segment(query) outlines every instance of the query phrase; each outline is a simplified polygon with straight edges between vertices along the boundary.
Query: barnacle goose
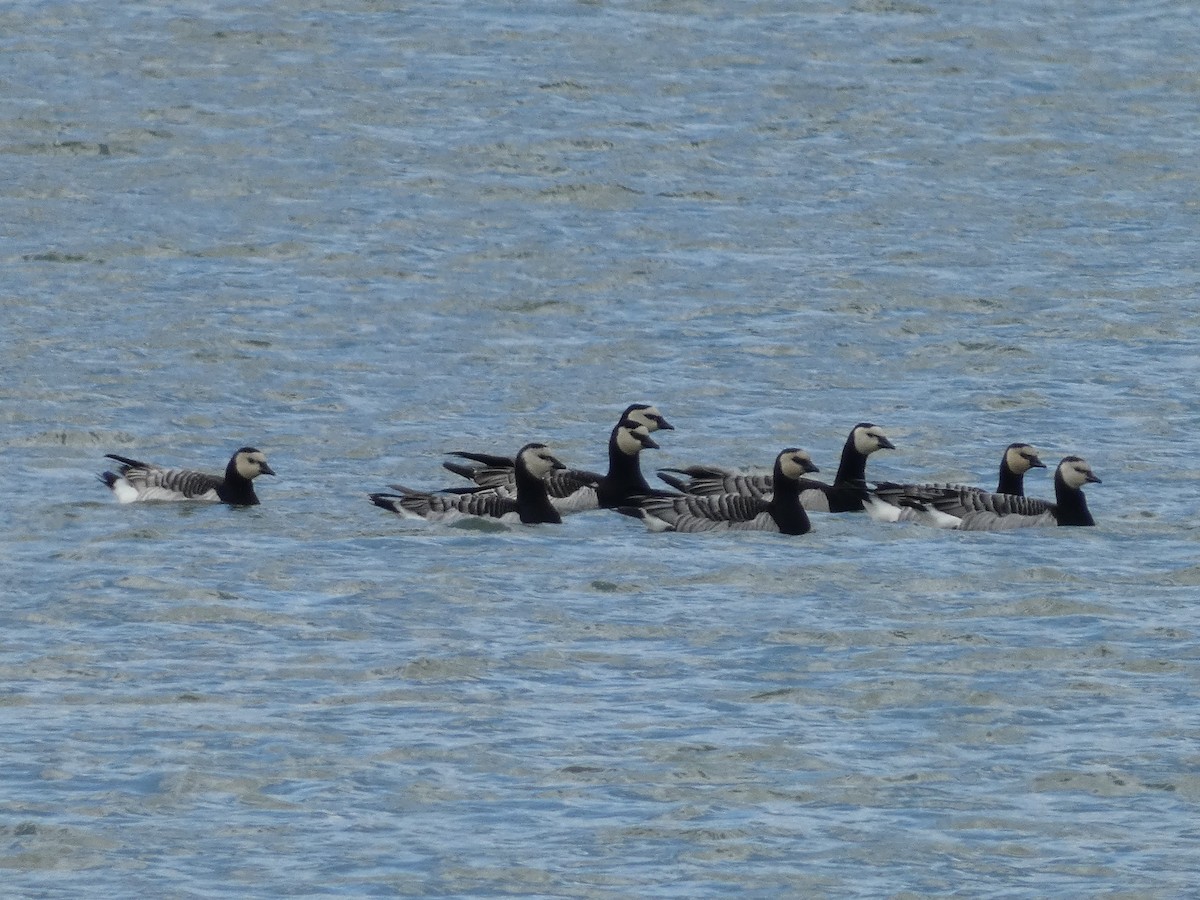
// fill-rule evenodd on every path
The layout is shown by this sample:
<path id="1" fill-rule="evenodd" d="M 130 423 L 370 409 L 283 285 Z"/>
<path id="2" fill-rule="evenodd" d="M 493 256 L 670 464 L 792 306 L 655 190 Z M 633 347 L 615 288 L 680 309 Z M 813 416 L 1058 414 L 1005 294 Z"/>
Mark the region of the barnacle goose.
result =
<path id="1" fill-rule="evenodd" d="M 811 528 L 810 521 L 800 501 L 800 480 L 803 475 L 818 471 L 807 452 L 797 448 L 786 448 L 779 453 L 774 464 L 772 494 L 770 499 L 742 494 L 700 495 L 683 494 L 637 498 L 637 504 L 617 508 L 624 514 L 641 518 L 651 531 L 703 532 L 736 530 L 778 532 L 790 535 L 806 534 Z"/>
<path id="2" fill-rule="evenodd" d="M 563 469 L 564 465 L 541 443 L 528 443 L 515 456 L 515 490 L 513 496 L 503 496 L 493 491 L 480 490 L 463 493 L 436 493 L 419 491 L 395 484 L 391 486 L 397 493 L 371 493 L 368 498 L 376 505 L 404 516 L 437 521 L 452 521 L 466 516 L 489 517 L 510 521 L 517 520 L 524 524 L 561 523 L 561 516 L 551 503 L 547 494 L 545 476 L 555 470 Z"/>
<path id="3" fill-rule="evenodd" d="M 865 504 L 868 512 L 875 520 L 889 522 L 914 520 L 918 515 L 917 509 L 900 501 L 913 499 L 925 502 L 942 512 L 960 516 L 973 509 L 968 501 L 976 494 L 987 493 L 983 488 L 946 483 L 902 484 L 891 482 L 877 483 Z M 1024 497 L 1024 475 L 1032 468 L 1046 468 L 1035 450 L 1030 444 L 1018 442 L 1008 445 L 1002 456 L 997 487 L 994 494 Z"/>
<path id="4" fill-rule="evenodd" d="M 642 449 L 658 449 L 659 445 L 651 437 L 643 416 L 642 421 L 625 418 L 618 422 L 610 434 L 608 445 L 609 466 L 606 474 L 576 469 L 565 469 L 552 472 L 544 478 L 551 501 L 562 514 L 600 508 L 607 509 L 628 501 L 631 496 L 652 494 L 656 491 L 650 487 L 640 469 L 639 456 Z M 486 465 L 471 470 L 472 479 L 479 485 L 477 492 L 491 491 L 503 496 L 513 496 L 512 470 L 502 465 Z M 660 417 L 659 427 L 673 428 Z M 492 457 L 493 461 L 505 458 Z"/>
<path id="5" fill-rule="evenodd" d="M 474 465 L 449 461 L 443 463 L 444 468 L 483 487 L 512 487 L 514 463 L 513 457 L 472 451 L 452 451 L 449 455 L 467 460 Z M 645 426 L 647 434 L 658 430 L 674 430 L 674 426 L 669 423 L 655 406 L 643 403 L 635 403 L 628 406 L 618 419 L 618 424 L 627 421 Z"/>
<path id="6" fill-rule="evenodd" d="M 901 502 L 919 512 L 918 521 L 938 527 L 962 530 L 992 531 L 1044 526 L 1091 526 L 1095 524 L 1082 489 L 1086 483 L 1102 483 L 1087 462 L 1079 456 L 1067 456 L 1058 465 L 1055 475 L 1055 502 L 1014 495 L 981 492 L 966 495 L 963 500 L 968 509 L 959 516 L 940 511 L 935 505 L 917 498 L 905 498 Z"/>
<path id="7" fill-rule="evenodd" d="M 832 486 L 812 479 L 802 479 L 800 483 L 800 499 L 806 510 L 820 512 L 844 512 L 863 511 L 866 491 L 865 468 L 868 456 L 881 449 L 896 449 L 880 427 L 869 423 L 858 423 L 851 431 L 843 447 L 840 463 Z M 769 498 L 773 488 L 773 476 L 745 473 L 713 466 L 694 466 L 682 469 L 666 469 L 659 472 L 659 477 L 672 486 L 685 493 L 698 495 L 739 494 L 755 498 Z M 687 481 L 670 473 L 687 476 Z"/>
<path id="8" fill-rule="evenodd" d="M 242 506 L 257 505 L 259 501 L 251 482 L 260 475 L 276 475 L 262 452 L 254 447 L 242 447 L 235 452 L 228 462 L 223 476 L 190 470 L 167 468 L 114 454 L 105 454 L 107 458 L 120 462 L 117 472 L 105 471 L 97 477 L 111 489 L 119 503 L 145 501 L 173 501 L 190 500 L 220 502 Z"/>

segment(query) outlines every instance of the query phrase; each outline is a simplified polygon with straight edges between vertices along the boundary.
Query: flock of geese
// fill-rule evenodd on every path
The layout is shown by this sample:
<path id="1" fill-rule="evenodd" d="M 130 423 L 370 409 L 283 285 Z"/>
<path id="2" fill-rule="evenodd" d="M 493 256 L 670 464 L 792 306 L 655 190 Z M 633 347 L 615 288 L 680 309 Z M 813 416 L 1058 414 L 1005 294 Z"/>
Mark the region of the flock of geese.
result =
<path id="1" fill-rule="evenodd" d="M 675 429 L 653 405 L 630 404 L 612 430 L 608 444 L 608 472 L 602 473 L 568 468 L 542 443 L 526 443 L 514 457 L 456 450 L 444 468 L 466 480 L 461 486 L 426 492 L 394 484 L 391 491 L 368 494 L 372 504 L 403 516 L 443 522 L 471 515 L 532 524 L 561 523 L 563 516 L 584 510 L 607 509 L 642 520 L 651 531 L 699 532 L 741 530 L 801 535 L 811 531 L 810 512 L 865 512 L 881 522 L 911 521 L 942 528 L 991 531 L 1043 526 L 1090 526 L 1094 524 L 1082 487 L 1101 481 L 1078 455 L 1064 457 L 1054 472 L 1055 501 L 1025 497 L 1024 476 L 1031 468 L 1046 468 L 1031 445 L 1015 442 L 1003 450 L 996 491 L 958 484 L 867 482 L 866 463 L 874 452 L 895 447 L 879 426 L 860 422 L 848 434 L 832 484 L 808 477 L 819 470 L 806 451 L 792 446 L 778 452 L 771 475 L 704 465 L 658 471 L 658 476 L 670 489 L 652 487 L 641 472 L 640 451 L 659 448 L 651 433 Z M 120 502 L 186 500 L 222 502 L 233 505 L 254 505 L 259 502 L 252 483 L 259 475 L 275 475 L 261 450 L 244 446 L 234 453 L 222 475 L 163 467 L 113 454 L 106 455 L 121 465 L 99 476 Z"/>

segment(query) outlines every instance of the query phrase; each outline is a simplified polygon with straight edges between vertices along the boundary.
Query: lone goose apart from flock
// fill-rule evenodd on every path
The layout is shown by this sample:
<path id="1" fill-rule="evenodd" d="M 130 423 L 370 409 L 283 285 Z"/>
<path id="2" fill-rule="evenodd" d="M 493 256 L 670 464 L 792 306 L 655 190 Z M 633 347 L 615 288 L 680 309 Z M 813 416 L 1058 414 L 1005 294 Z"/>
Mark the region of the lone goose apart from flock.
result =
<path id="1" fill-rule="evenodd" d="M 653 531 L 699 532 L 732 530 L 775 532 L 791 535 L 800 535 L 811 531 L 810 521 L 800 500 L 800 484 L 803 475 L 818 471 L 808 453 L 798 448 L 785 448 L 776 458 L 773 473 L 773 492 L 769 499 L 741 494 L 709 495 L 693 495 L 687 494 L 638 498 L 638 505 L 617 507 L 619 512 L 642 519 L 649 529 Z"/>
<path id="2" fill-rule="evenodd" d="M 867 511 L 874 520 L 888 522 L 916 520 L 920 513 L 911 505 L 902 501 L 911 500 L 922 501 L 942 512 L 957 516 L 963 515 L 978 505 L 975 495 L 988 493 L 984 488 L 945 483 L 903 484 L 884 482 L 876 485 L 866 504 Z M 994 494 L 1024 497 L 1024 475 L 1032 468 L 1046 468 L 1033 446 L 1018 442 L 1009 445 L 1004 452 L 1000 463 L 998 483 Z"/>
<path id="3" fill-rule="evenodd" d="M 943 528 L 978 531 L 993 531 L 1042 526 L 1091 526 L 1095 524 L 1082 489 L 1086 483 L 1102 483 L 1087 462 L 1079 456 L 1067 456 L 1058 465 L 1055 475 L 1055 503 L 1013 495 L 978 492 L 964 497 L 968 510 L 960 515 L 945 513 L 932 504 L 916 498 L 906 498 L 903 503 L 915 509 L 921 522 Z"/>
<path id="4" fill-rule="evenodd" d="M 659 445 L 649 435 L 648 414 L 621 419 L 611 432 L 608 444 L 609 464 L 607 474 L 574 469 L 552 471 L 545 479 L 551 502 L 562 514 L 600 508 L 607 509 L 627 502 L 631 496 L 655 494 L 640 470 L 639 454 L 644 449 L 658 449 Z M 513 471 L 506 466 L 508 458 L 457 451 L 456 455 L 482 463 L 481 467 L 469 467 L 454 463 L 443 464 L 450 470 L 470 478 L 479 485 L 478 492 L 491 491 L 503 496 L 512 496 L 514 492 Z M 652 407 L 644 407 L 644 411 L 651 413 L 657 428 L 673 429 Z"/>
<path id="5" fill-rule="evenodd" d="M 450 521 L 467 516 L 485 517 L 519 521 L 524 524 L 561 523 L 561 516 L 550 502 L 544 476 L 566 467 L 541 443 L 529 443 L 522 447 L 515 457 L 515 496 L 503 496 L 493 491 L 483 490 L 461 493 L 437 493 L 418 491 L 399 485 L 391 485 L 397 493 L 372 493 L 368 497 L 375 505 L 404 516 L 439 521 Z"/>
<path id="6" fill-rule="evenodd" d="M 232 505 L 247 506 L 260 504 L 252 483 L 260 475 L 276 475 L 262 452 L 254 447 L 242 447 L 233 454 L 227 465 L 223 476 L 190 470 L 167 468 L 114 454 L 106 454 L 106 458 L 122 463 L 116 472 L 106 471 L 98 476 L 111 490 L 120 503 L 151 501 L 180 501 L 185 500 L 223 502 Z"/>
<path id="7" fill-rule="evenodd" d="M 810 512 L 854 512 L 863 510 L 866 491 L 865 469 L 868 456 L 881 449 L 896 449 L 879 426 L 864 422 L 853 427 L 843 447 L 839 466 L 833 484 L 829 485 L 810 479 L 802 479 L 800 483 L 801 504 Z M 694 466 L 683 469 L 665 469 L 658 476 L 672 486 L 688 494 L 705 495 L 738 494 L 756 498 L 769 498 L 773 490 L 773 476 L 743 473 L 714 466 Z M 687 482 L 668 473 L 688 476 Z"/>

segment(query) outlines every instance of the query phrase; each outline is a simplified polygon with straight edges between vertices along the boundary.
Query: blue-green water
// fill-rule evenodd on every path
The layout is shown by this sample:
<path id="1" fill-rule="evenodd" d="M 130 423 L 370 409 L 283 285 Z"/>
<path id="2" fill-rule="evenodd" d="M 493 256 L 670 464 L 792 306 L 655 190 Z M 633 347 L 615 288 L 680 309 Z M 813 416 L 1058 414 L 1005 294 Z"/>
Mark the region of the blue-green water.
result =
<path id="1" fill-rule="evenodd" d="M 1046 896 L 1178 897 L 1194 890 L 1200 804 L 1197 323 L 1198 25 L 1189 4 L 758 3 L 198 4 L 16 2 L 0 12 L 0 429 L 3 601 L 0 605 L 0 879 L 11 896 Z M 400 521 L 364 498 L 387 484 L 449 485 L 440 454 L 457 448 L 503 451 L 543 438 L 571 465 L 598 468 L 615 415 L 632 400 L 652 400 L 676 426 L 645 465 L 768 465 L 783 445 L 805 446 L 828 476 L 854 422 L 879 422 L 898 448 L 872 457 L 868 474 L 895 479 L 991 481 L 1005 443 L 1031 440 L 1047 461 L 1082 453 L 1105 481 L 1088 491 L 1097 529 L 962 535 L 820 515 L 808 537 L 651 535 L 631 519 L 591 512 L 552 529 L 447 528 Z M 117 506 L 96 478 L 107 452 L 215 470 L 242 444 L 261 446 L 280 475 L 261 484 L 262 507 Z M 1048 497 L 1050 478 L 1033 472 L 1028 492 Z"/>

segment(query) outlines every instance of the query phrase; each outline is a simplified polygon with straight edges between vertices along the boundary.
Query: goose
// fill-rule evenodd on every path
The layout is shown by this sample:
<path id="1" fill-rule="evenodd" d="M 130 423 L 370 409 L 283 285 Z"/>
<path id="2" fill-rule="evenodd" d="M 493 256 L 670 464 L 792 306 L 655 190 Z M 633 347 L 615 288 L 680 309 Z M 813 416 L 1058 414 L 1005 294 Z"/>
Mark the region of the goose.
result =
<path id="1" fill-rule="evenodd" d="M 864 510 L 864 498 L 868 490 L 865 480 L 865 468 L 868 456 L 881 449 L 896 449 L 879 426 L 864 422 L 856 425 L 849 434 L 843 447 L 840 463 L 832 486 L 812 479 L 801 479 L 801 504 L 810 512 L 851 512 Z M 739 494 L 755 498 L 769 498 L 773 488 L 773 476 L 745 473 L 713 466 L 693 466 L 682 469 L 665 469 L 657 473 L 666 483 L 685 493 L 700 495 Z M 675 475 L 687 476 L 687 481 Z"/>
<path id="2" fill-rule="evenodd" d="M 371 493 L 369 498 L 375 505 L 407 517 L 447 522 L 467 516 L 498 518 L 507 521 L 517 520 L 524 524 L 561 523 L 561 516 L 551 503 L 547 494 L 545 476 L 566 466 L 553 455 L 545 444 L 536 442 L 524 445 L 515 456 L 515 490 L 513 496 L 504 496 L 494 491 L 482 490 L 464 493 L 437 493 L 414 490 L 401 485 L 390 486 L 398 493 Z"/>
<path id="3" fill-rule="evenodd" d="M 546 478 L 546 486 L 552 504 L 562 513 L 572 513 L 586 510 L 611 508 L 627 502 L 631 496 L 652 495 L 656 492 L 646 481 L 640 469 L 639 456 L 642 449 L 658 449 L 659 445 L 650 436 L 648 427 L 642 422 L 626 418 L 619 421 L 610 434 L 608 445 L 609 466 L 606 474 L 576 469 L 564 469 L 551 472 Z M 481 487 L 464 490 L 479 493 L 490 491 L 504 497 L 510 497 L 514 495 L 513 471 L 501 465 L 487 465 L 472 470 L 473 480 Z M 507 459 L 502 457 L 492 457 L 493 461 Z"/>
<path id="4" fill-rule="evenodd" d="M 512 489 L 515 463 L 512 457 L 471 451 L 452 451 L 449 455 L 467 460 L 474 465 L 451 461 L 443 462 L 444 468 L 483 487 Z M 625 421 L 644 426 L 648 433 L 660 430 L 674 430 L 674 426 L 669 423 L 655 406 L 644 403 L 635 403 L 628 406 L 618 419 L 618 425 Z M 610 459 L 612 450 L 612 444 L 610 435 Z"/>
<path id="5" fill-rule="evenodd" d="M 104 456 L 121 464 L 116 472 L 105 471 L 97 477 L 111 489 L 119 503 L 153 501 L 180 501 L 185 500 L 223 502 L 231 505 L 248 506 L 260 504 L 252 483 L 259 475 L 276 475 L 262 452 L 254 447 L 242 447 L 235 452 L 228 462 L 223 476 L 185 469 L 168 468 L 110 453 Z"/>
<path id="6" fill-rule="evenodd" d="M 983 488 L 946 483 L 902 484 L 890 482 L 877 483 L 866 504 L 867 511 L 875 520 L 889 522 L 914 520 L 920 513 L 911 506 L 900 502 L 905 499 L 914 499 L 926 502 L 942 512 L 960 516 L 973 509 L 972 495 L 988 492 Z M 1000 463 L 998 483 L 994 494 L 1024 497 L 1024 474 L 1033 468 L 1046 468 L 1034 447 L 1027 443 L 1017 442 L 1006 446 Z"/>
<path id="7" fill-rule="evenodd" d="M 958 516 L 943 512 L 933 503 L 916 498 L 906 498 L 900 502 L 917 511 L 919 522 L 943 528 L 977 531 L 993 531 L 1045 526 L 1091 526 L 1095 524 L 1082 489 L 1088 483 L 1102 483 L 1085 460 L 1078 456 L 1067 456 L 1059 464 L 1055 473 L 1055 502 L 1014 495 L 979 492 L 963 497 L 968 510 Z"/>
<path id="8" fill-rule="evenodd" d="M 707 495 L 680 494 L 637 498 L 637 505 L 618 507 L 618 511 L 629 516 L 640 517 L 650 531 L 704 532 L 709 531 L 761 531 L 797 535 L 811 531 L 810 519 L 800 501 L 802 475 L 819 471 L 806 451 L 792 447 L 781 451 L 775 461 L 773 473 L 773 492 L 769 499 L 741 494 Z"/>

